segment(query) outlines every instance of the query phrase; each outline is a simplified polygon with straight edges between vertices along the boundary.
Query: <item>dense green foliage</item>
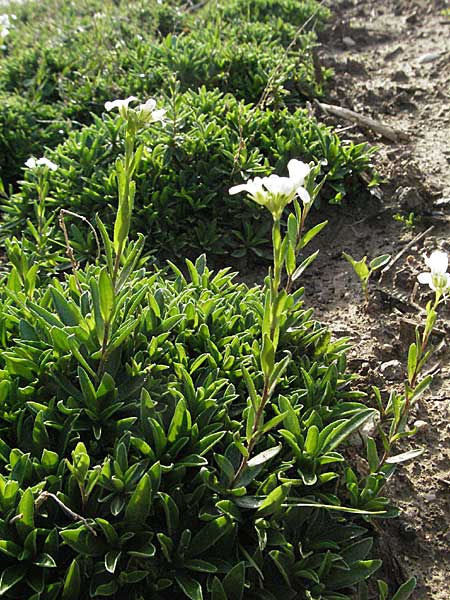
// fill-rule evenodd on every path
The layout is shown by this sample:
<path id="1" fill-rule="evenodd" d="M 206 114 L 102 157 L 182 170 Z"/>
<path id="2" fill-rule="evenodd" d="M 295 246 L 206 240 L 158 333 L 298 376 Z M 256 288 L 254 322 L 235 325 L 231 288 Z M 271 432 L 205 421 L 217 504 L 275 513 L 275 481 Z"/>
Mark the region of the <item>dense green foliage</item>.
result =
<path id="1" fill-rule="evenodd" d="M 250 250 L 260 255 L 267 246 L 267 226 L 260 223 L 260 210 L 256 205 L 228 195 L 229 186 L 244 173 L 248 176 L 270 172 L 273 164 L 277 171 L 284 169 L 289 158 L 301 156 L 304 160 L 322 163 L 322 173 L 328 177 L 321 197 L 338 203 L 348 190 L 355 190 L 360 184 L 359 174 L 369 169 L 371 155 L 365 145 L 344 144 L 327 128 L 315 122 L 301 108 L 291 114 L 288 110 L 259 109 L 237 101 L 233 96 L 202 90 L 198 92 L 174 93 L 164 104 L 169 107 L 166 126 L 150 128 L 143 133 L 147 148 L 143 155 L 137 181 L 133 230 L 147 234 L 147 249 L 162 257 L 173 257 L 181 252 L 190 255 L 201 250 L 221 254 L 228 252 L 240 257 Z M 117 203 L 116 183 L 112 174 L 115 160 L 123 150 L 120 135 L 122 120 L 105 116 L 80 132 L 74 132 L 54 151 L 46 154 L 61 168 L 48 174 L 50 190 L 47 205 L 50 213 L 64 207 L 90 219 L 97 211 L 106 224 L 112 225 Z M 27 169 L 21 192 L 8 199 L 4 205 L 5 217 L 4 232 L 19 234 L 32 213 L 37 194 L 35 173 Z M 77 247 L 79 257 L 96 251 L 90 238 Z"/>
<path id="2" fill-rule="evenodd" d="M 1 165 L 0 175 L 5 182 L 15 182 L 20 175 L 18 168 L 30 154 L 55 145 L 53 120 L 64 121 L 76 128 L 92 121 L 92 113 L 99 115 L 103 110 L 104 102 L 112 98 L 132 94 L 144 97 L 160 93 L 169 86 L 174 73 L 183 89 L 205 87 L 231 93 L 247 101 L 257 102 L 267 88 L 269 101 L 280 103 L 286 98 L 292 104 L 321 94 L 323 81 L 329 74 L 314 66 L 312 51 L 316 41 L 313 30 L 324 23 L 329 12 L 314 1 L 280 0 L 268 3 L 255 2 L 252 9 L 241 2 L 226 2 L 223 7 L 208 3 L 199 11 L 190 11 L 189 6 L 182 3 L 134 2 L 85 2 L 68 3 L 60 0 L 45 3 L 29 2 L 16 8 L 17 18 L 6 40 L 3 56 L 0 49 L 0 91 L 14 93 L 34 105 L 34 115 L 48 111 L 47 105 L 52 105 L 53 116 L 36 124 L 23 118 L 17 127 L 19 134 L 30 139 L 28 151 L 21 145 L 15 147 L 16 128 L 14 124 L 16 107 L 1 103 L 0 122 L 7 123 L 0 141 L 0 156 L 9 152 L 11 159 Z M 296 28 L 303 24 L 305 28 L 286 54 L 286 47 L 295 36 Z M 269 22 L 273 14 L 277 15 L 279 21 Z M 40 26 L 37 34 L 36 21 Z"/>
<path id="3" fill-rule="evenodd" d="M 370 407 L 346 367 L 347 339 L 335 340 L 303 305 L 303 288 L 292 291 L 318 252 L 307 256 L 306 246 L 327 224 L 326 220 L 309 229 L 304 224 L 315 200 L 337 204 L 371 178 L 371 149 L 343 141 L 302 107 L 306 99 L 321 95 L 328 75 L 313 58 L 317 32 L 328 18 L 328 10 L 314 0 L 233 0 L 206 3 L 108 0 L 31 0 L 14 8 L 17 16 L 0 49 L 0 177 L 18 189 L 8 197 L 1 184 L 3 218 L 1 235 L 9 262 L 0 282 L 0 596 L 12 600 L 87 600 L 91 598 L 177 600 L 344 600 L 368 598 L 367 581 L 382 563 L 371 556 L 370 520 L 396 515 L 382 489 L 396 465 L 420 451 L 392 457 L 392 448 L 405 434 L 409 406 L 432 379 L 418 380 L 429 330 L 409 351 L 407 394 L 392 393 L 385 408 L 379 390 L 374 388 L 378 411 Z M 273 263 L 262 288 L 235 283 L 228 267 L 212 273 L 199 250 L 218 255 L 266 257 L 271 238 Z M 355 469 L 347 440 L 381 415 L 380 439 L 367 438 L 364 469 Z M 273 172 L 290 174 L 252 182 L 251 200 L 228 193 L 231 185 Z M 111 114 L 104 113 L 104 102 L 133 94 L 144 100 L 157 95 L 158 104 L 119 103 Z M 415 585 L 412 578 L 391 599 L 407 600 Z M 168 256 L 178 264 L 151 270 L 152 259 L 162 265 Z M 380 600 L 388 600 L 388 586 L 378 581 Z M 435 317 L 430 308 L 427 323 L 431 332 Z"/>
<path id="4" fill-rule="evenodd" d="M 329 335 L 301 306 L 301 291 L 297 292 L 282 326 L 280 350 L 293 356 L 266 413 L 266 433 L 247 469 L 237 481 L 233 480 L 244 436 L 248 394 L 241 370 L 245 364 L 257 390 L 260 385 L 259 353 L 262 312 L 262 291 L 234 284 L 226 271 L 210 274 L 202 257 L 190 267 L 188 280 L 176 269 L 174 280 L 137 271 L 119 283 L 120 290 L 113 299 L 105 270 L 91 267 L 62 283 L 55 280 L 48 288 L 24 291 L 14 267 L 3 295 L 1 324 L 0 511 L 1 593 L 8 598 L 161 598 L 249 598 L 318 598 L 332 600 L 349 598 L 350 588 L 378 568 L 379 561 L 364 560 L 372 544 L 354 515 L 319 509 L 314 503 L 339 507 L 347 496 L 342 475 L 346 460 L 337 447 L 372 414 L 349 388 L 351 378 L 345 374 L 345 342 L 331 343 Z M 382 510 L 386 501 L 367 495 L 367 500 L 352 493 L 356 508 Z M 114 308 L 107 348 L 102 345 L 106 316 Z"/>

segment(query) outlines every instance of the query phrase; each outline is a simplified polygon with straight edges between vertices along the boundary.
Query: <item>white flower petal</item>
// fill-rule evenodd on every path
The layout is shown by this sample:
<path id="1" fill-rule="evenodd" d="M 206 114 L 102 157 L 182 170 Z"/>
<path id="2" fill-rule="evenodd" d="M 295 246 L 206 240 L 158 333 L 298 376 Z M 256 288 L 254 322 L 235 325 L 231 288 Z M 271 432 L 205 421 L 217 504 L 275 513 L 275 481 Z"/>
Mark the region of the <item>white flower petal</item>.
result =
<path id="1" fill-rule="evenodd" d="M 153 111 L 156 106 L 156 100 L 154 99 L 149 99 L 144 103 L 139 105 L 138 110 L 140 111 L 149 112 L 153 112 Z"/>
<path id="2" fill-rule="evenodd" d="M 424 273 L 420 273 L 417 278 L 419 282 L 418 283 L 431 285 L 432 281 L 432 276 L 430 272 L 422 272 Z"/>
<path id="3" fill-rule="evenodd" d="M 286 195 L 291 195 L 293 191 L 294 187 L 293 181 L 289 178 L 285 177 L 280 177 L 277 175 L 273 174 L 268 177 L 263 178 L 262 182 L 265 188 L 271 193 L 275 195 L 279 194 Z"/>
<path id="4" fill-rule="evenodd" d="M 37 164 L 37 162 L 35 158 L 34 157 L 30 157 L 25 163 L 25 166 L 31 169 L 32 169 L 36 168 Z"/>
<path id="5" fill-rule="evenodd" d="M 298 187 L 296 190 L 297 194 L 304 204 L 308 204 L 312 201 L 310 195 L 306 189 L 302 187 Z"/>
<path id="6" fill-rule="evenodd" d="M 167 113 L 167 110 L 165 109 L 159 109 L 152 112 L 152 120 L 155 121 L 163 121 L 166 113 Z"/>
<path id="7" fill-rule="evenodd" d="M 428 266 L 433 273 L 439 273 L 443 274 L 446 273 L 448 266 L 448 256 L 446 252 L 441 251 L 437 250 L 432 253 L 428 258 L 426 256 L 425 261 L 426 265 Z"/>
<path id="8" fill-rule="evenodd" d="M 309 173 L 310 169 L 309 165 L 303 162 L 296 159 L 291 159 L 287 166 L 290 178 L 296 182 L 296 187 L 301 186 L 303 183 L 306 177 Z"/>
<path id="9" fill-rule="evenodd" d="M 108 112 L 115 108 L 119 108 L 119 109 L 123 107 L 128 108 L 128 106 L 130 102 L 138 100 L 138 98 L 134 96 L 131 96 L 125 99 L 117 99 L 113 101 L 107 101 L 105 104 L 105 108 Z"/>
<path id="10" fill-rule="evenodd" d="M 36 162 L 38 166 L 46 166 L 50 169 L 54 171 L 58 170 L 58 165 L 48 159 L 44 157 L 40 158 Z"/>
<path id="11" fill-rule="evenodd" d="M 239 184 L 241 185 L 234 186 L 229 189 L 229 193 L 230 195 L 234 195 L 244 191 L 248 191 L 248 187 L 247 184 Z"/>

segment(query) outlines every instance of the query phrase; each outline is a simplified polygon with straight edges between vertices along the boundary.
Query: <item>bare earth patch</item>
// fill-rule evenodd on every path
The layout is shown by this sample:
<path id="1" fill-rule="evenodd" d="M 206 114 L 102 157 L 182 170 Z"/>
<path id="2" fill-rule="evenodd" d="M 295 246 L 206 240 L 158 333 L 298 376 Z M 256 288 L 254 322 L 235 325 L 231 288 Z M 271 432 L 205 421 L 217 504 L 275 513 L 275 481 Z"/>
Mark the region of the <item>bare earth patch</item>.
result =
<path id="1" fill-rule="evenodd" d="M 360 374 L 362 388 L 378 385 L 387 394 L 393 386 L 402 386 L 408 348 L 416 324 L 421 323 L 428 293 L 416 284 L 418 272 L 423 270 L 423 255 L 437 248 L 450 252 L 450 19 L 441 13 L 450 3 L 427 0 L 355 0 L 332 3 L 338 15 L 324 38 L 320 61 L 336 70 L 336 83 L 330 102 L 375 119 L 409 136 L 409 141 L 395 144 L 347 121 L 325 116 L 317 109 L 318 115 L 354 140 L 368 140 L 380 146 L 379 169 L 385 179 L 379 194 L 362 207 L 360 199 L 339 211 L 330 211 L 331 223 L 317 242 L 321 254 L 304 281 L 308 299 L 320 320 L 329 324 L 337 336 L 350 336 L 354 344 L 349 366 Z M 377 526 L 379 551 L 386 562 L 384 575 L 394 586 L 414 574 L 419 580 L 414 600 L 447 600 L 450 596 L 450 377 L 448 340 L 450 331 L 450 308 L 443 306 L 434 341 L 437 350 L 428 366 L 437 372 L 432 389 L 414 411 L 411 421 L 420 429 L 414 441 L 425 448 L 424 454 L 414 462 L 399 469 L 390 484 L 389 495 L 402 510 L 401 518 Z M 368 310 L 364 309 L 358 283 L 348 264 L 342 258 L 343 249 L 359 260 L 364 254 L 372 258 L 385 252 L 394 256 L 407 249 L 385 274 L 372 285 L 372 300 Z M 414 212 L 412 228 L 394 219 L 397 213 L 407 216 Z M 427 229 L 426 235 L 414 242 Z M 408 449 L 408 441 L 401 449 Z"/>

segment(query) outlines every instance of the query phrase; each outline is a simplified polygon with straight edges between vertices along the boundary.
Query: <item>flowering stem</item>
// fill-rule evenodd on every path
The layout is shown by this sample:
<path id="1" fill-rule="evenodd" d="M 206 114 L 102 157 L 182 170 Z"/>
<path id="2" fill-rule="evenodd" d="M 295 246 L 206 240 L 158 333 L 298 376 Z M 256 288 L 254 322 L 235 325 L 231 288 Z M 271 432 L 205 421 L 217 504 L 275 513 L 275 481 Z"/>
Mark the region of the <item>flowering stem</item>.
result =
<path id="1" fill-rule="evenodd" d="M 269 378 L 267 375 L 265 378 L 261 402 L 258 409 L 255 414 L 255 419 L 250 439 L 247 446 L 247 454 L 242 459 L 239 467 L 234 477 L 231 485 L 233 486 L 238 480 L 241 475 L 246 468 L 254 448 L 259 438 L 260 433 L 259 431 L 261 422 L 265 407 L 269 398 Z"/>
<path id="2" fill-rule="evenodd" d="M 416 364 L 412 372 L 408 374 L 408 381 L 405 387 L 404 402 L 398 418 L 396 419 L 394 429 L 390 432 L 389 439 L 389 446 L 385 450 L 379 462 L 377 470 L 380 470 L 386 463 L 390 455 L 398 434 L 402 432 L 406 424 L 420 371 L 423 365 L 423 360 L 433 328 L 436 308 L 437 308 L 441 299 L 441 294 L 438 289 L 436 292 L 434 304 L 427 307 L 427 318 L 421 340 L 417 350 Z"/>
<path id="3" fill-rule="evenodd" d="M 119 203 L 118 212 L 116 220 L 116 227 L 121 229 L 121 233 L 118 239 L 112 277 L 113 285 L 115 286 L 126 241 L 128 237 L 132 210 L 132 200 L 130 196 L 130 183 L 132 179 L 133 173 L 134 145 L 135 139 L 134 132 L 127 128 L 125 139 L 125 154 L 123 164 L 123 172 L 117 173 L 119 192 Z M 121 224 L 119 226 L 119 219 Z"/>
<path id="4" fill-rule="evenodd" d="M 265 307 L 265 313 L 268 312 L 270 316 L 270 320 L 268 328 L 268 336 L 273 348 L 273 352 L 276 353 L 279 334 L 279 326 L 278 309 L 280 297 L 280 286 L 283 264 L 283 245 L 281 237 L 280 224 L 280 219 L 274 219 L 272 229 L 273 251 L 273 273 L 270 279 L 269 293 L 266 297 L 266 302 L 270 305 Z M 233 480 L 232 485 L 237 481 L 247 466 L 249 460 L 256 444 L 260 436 L 260 432 L 265 408 L 270 396 L 270 379 L 271 373 L 266 372 L 264 375 L 264 384 L 260 402 L 258 407 L 255 411 L 253 424 L 250 437 L 247 444 L 246 455 L 242 457 L 241 462 Z M 248 410 L 254 410 L 253 407 Z"/>
<path id="5" fill-rule="evenodd" d="M 297 209 L 301 211 L 300 220 L 297 233 L 295 246 L 295 250 L 296 254 L 299 252 L 306 218 L 308 214 L 309 210 L 308 209 L 308 205 L 304 205 L 303 209 Z M 293 280 L 293 274 L 289 274 L 288 277 L 285 288 L 286 293 L 290 294 L 292 290 Z"/>

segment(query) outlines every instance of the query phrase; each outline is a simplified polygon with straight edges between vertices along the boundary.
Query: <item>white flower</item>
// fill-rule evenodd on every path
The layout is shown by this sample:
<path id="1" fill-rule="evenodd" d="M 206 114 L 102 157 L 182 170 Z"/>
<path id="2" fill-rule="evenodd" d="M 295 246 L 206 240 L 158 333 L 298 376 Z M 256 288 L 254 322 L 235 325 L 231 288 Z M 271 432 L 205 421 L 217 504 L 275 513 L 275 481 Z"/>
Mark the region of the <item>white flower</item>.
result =
<path id="1" fill-rule="evenodd" d="M 281 177 L 275 174 L 269 175 L 271 176 L 263 178 L 263 185 L 271 194 L 276 195 L 281 195 L 288 196 L 292 195 L 295 190 L 295 186 L 293 182 L 290 178 L 286 177 Z"/>
<path id="2" fill-rule="evenodd" d="M 258 177 L 249 181 L 245 184 L 234 186 L 229 190 L 229 194 L 233 195 L 243 191 L 247 191 L 252 200 L 265 207 L 272 213 L 274 220 L 279 220 L 286 205 L 291 202 L 296 194 L 306 204 L 311 201 L 310 195 L 304 187 L 302 187 L 305 177 L 309 174 L 310 170 L 308 165 L 296 159 L 291 159 L 288 164 L 289 177 L 281 177 L 275 174 L 262 178 Z"/>
<path id="3" fill-rule="evenodd" d="M 26 166 L 31 169 L 35 169 L 41 166 L 46 167 L 48 167 L 50 170 L 55 171 L 58 169 L 58 165 L 48 159 L 44 157 L 37 159 L 33 158 L 35 157 L 31 157 L 25 162 L 25 166 Z"/>
<path id="4" fill-rule="evenodd" d="M 444 294 L 450 290 L 450 276 L 447 272 L 448 266 L 448 256 L 446 252 L 435 250 L 429 257 L 425 257 L 425 262 L 431 272 L 423 272 L 418 275 L 418 281 L 422 284 L 428 284 L 433 291 L 437 291 Z"/>
<path id="5" fill-rule="evenodd" d="M 150 120 L 153 122 L 159 121 L 163 121 L 165 115 L 167 111 L 165 109 L 161 109 L 155 110 L 156 106 L 156 99 L 149 99 L 144 103 L 139 105 L 137 110 L 139 111 L 139 116 L 143 118 L 148 122 Z"/>
<path id="6" fill-rule="evenodd" d="M 7 14 L 0 14 L 0 37 L 2 38 L 6 37 L 9 33 L 11 27 L 11 23 L 10 16 Z M 11 18 L 15 18 L 15 16 L 11 14 Z"/>
<path id="7" fill-rule="evenodd" d="M 247 184 L 241 184 L 233 187 L 229 189 L 229 194 L 232 195 L 245 191 L 247 191 L 250 196 L 254 199 L 258 194 L 265 194 L 263 186 L 263 178 L 257 177 L 252 180 L 248 180 Z"/>
<path id="8" fill-rule="evenodd" d="M 130 96 L 125 99 L 117 99 L 113 101 L 107 101 L 105 104 L 105 108 L 108 112 L 114 109 L 114 108 L 118 108 L 120 113 L 124 112 L 126 114 L 128 110 L 128 105 L 133 101 L 139 100 L 135 96 Z"/>
<path id="9" fill-rule="evenodd" d="M 295 189 L 297 194 L 304 203 L 307 204 L 311 202 L 311 198 L 309 193 L 303 186 L 305 178 L 309 175 L 310 171 L 309 165 L 303 162 L 296 159 L 291 159 L 287 166 L 289 174 L 290 179 L 295 183 Z"/>

